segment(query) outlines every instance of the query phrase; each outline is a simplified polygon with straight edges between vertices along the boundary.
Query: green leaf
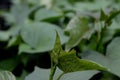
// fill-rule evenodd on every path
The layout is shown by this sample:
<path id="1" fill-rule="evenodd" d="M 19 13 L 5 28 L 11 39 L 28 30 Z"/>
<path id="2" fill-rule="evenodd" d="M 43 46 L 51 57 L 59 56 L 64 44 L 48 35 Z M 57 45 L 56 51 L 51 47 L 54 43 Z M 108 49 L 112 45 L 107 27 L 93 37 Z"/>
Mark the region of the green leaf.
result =
<path id="1" fill-rule="evenodd" d="M 51 80 L 53 80 L 54 75 L 57 67 L 57 65 L 59 62 L 58 63 L 60 53 L 62 50 L 61 42 L 60 41 L 60 36 L 59 38 L 58 34 L 57 32 L 56 39 L 53 50 L 52 51 L 50 54 L 51 60 L 51 72 L 49 78 Z"/>
<path id="2" fill-rule="evenodd" d="M 75 5 L 74 9 L 78 11 L 93 11 L 97 10 L 104 9 L 111 5 L 112 1 L 102 0 L 96 0 L 93 2 L 77 2 Z M 102 5 L 102 6 L 101 7 L 101 5 Z"/>
<path id="3" fill-rule="evenodd" d="M 30 12 L 30 10 L 28 6 L 29 5 L 20 4 L 16 4 L 12 6 L 11 11 L 11 12 L 14 16 L 15 20 L 17 24 L 18 25 L 19 25 L 23 24 L 26 19 L 27 19 Z M 19 13 L 19 17 L 18 15 Z"/>
<path id="4" fill-rule="evenodd" d="M 49 80 L 49 74 L 50 70 L 48 69 L 43 69 L 36 67 L 35 68 L 35 69 L 32 73 L 27 76 L 26 76 L 25 80 Z"/>
<path id="5" fill-rule="evenodd" d="M 85 59 L 91 60 L 96 62 L 106 67 L 107 69 L 108 67 L 108 70 L 112 73 L 117 74 L 115 75 L 120 76 L 120 67 L 119 69 L 120 63 L 119 65 L 120 59 L 120 53 L 119 55 L 120 49 L 120 37 L 118 37 L 114 39 L 113 40 L 107 47 L 106 56 L 103 55 L 99 53 L 94 51 L 90 51 L 90 50 L 84 52 L 82 57 Z"/>
<path id="6" fill-rule="evenodd" d="M 61 45 L 59 37 L 57 37 L 56 40 L 53 51 L 50 53 L 51 57 L 51 62 L 53 63 L 52 66 L 53 67 L 55 65 L 57 65 L 60 69 L 66 73 L 71 72 L 79 71 L 86 70 L 96 69 L 101 70 L 105 70 L 105 67 L 103 67 L 100 65 L 92 61 L 91 61 L 80 59 L 76 56 L 76 52 L 73 50 L 69 52 L 67 52 L 63 51 Z"/>
<path id="7" fill-rule="evenodd" d="M 4 17 L 8 24 L 12 24 L 16 22 L 13 14 L 9 12 L 7 12 L 3 14 Z"/>
<path id="8" fill-rule="evenodd" d="M 10 36 L 10 33 L 7 31 L 0 31 L 0 41 L 5 41 L 9 40 Z"/>
<path id="9" fill-rule="evenodd" d="M 17 58 L 11 58 L 9 59 L 1 60 L 0 63 L 0 70 L 7 70 L 11 71 L 15 69 L 14 68 L 19 64 L 19 62 Z M 8 54 L 9 54 L 9 53 L 8 52 Z"/>
<path id="10" fill-rule="evenodd" d="M 85 36 L 89 29 L 87 19 L 85 18 L 79 18 L 78 16 L 74 16 L 76 17 L 73 17 L 71 21 L 69 23 L 66 28 L 66 33 L 67 31 L 70 35 L 70 38 L 68 42 L 66 44 L 66 48 L 67 50 L 71 49 L 71 48 L 76 46 L 78 43 L 79 45 L 79 43 L 83 38 Z"/>
<path id="11" fill-rule="evenodd" d="M 38 79 L 43 80 L 49 80 L 50 69 L 43 69 L 36 66 L 33 72 L 31 73 L 27 76 L 26 76 L 25 80 L 40 80 Z M 57 68 L 55 74 L 54 79 L 52 80 L 57 80 L 58 75 L 59 75 L 63 72 Z"/>
<path id="12" fill-rule="evenodd" d="M 57 19 L 63 16 L 64 15 L 60 12 L 58 12 L 54 10 L 45 9 L 41 9 L 37 11 L 35 15 L 35 20 L 38 21 L 44 20 L 45 21 L 52 21 Z"/>
<path id="13" fill-rule="evenodd" d="M 62 52 L 62 48 L 59 36 L 58 37 L 58 33 L 56 39 L 54 46 L 54 47 L 51 53 L 50 52 L 51 60 L 52 61 L 54 62 L 52 63 L 58 64 L 58 55 L 59 57 L 61 50 Z"/>
<path id="14" fill-rule="evenodd" d="M 15 77 L 11 72 L 7 71 L 1 71 L 0 74 L 0 80 L 16 80 Z"/>
<path id="15" fill-rule="evenodd" d="M 107 16 L 103 10 L 101 10 L 100 19 L 102 21 L 106 20 L 108 16 Z"/>
<path id="16" fill-rule="evenodd" d="M 72 51 L 68 52 L 61 51 L 59 57 L 59 62 L 58 66 L 61 70 L 65 72 L 65 73 L 78 71 L 87 70 L 96 70 L 94 69 L 101 70 L 105 70 L 105 67 L 102 66 L 92 61 L 83 59 L 79 59 L 76 55 L 76 53 L 73 49 Z"/>
<path id="17" fill-rule="evenodd" d="M 43 22 L 37 22 L 33 23 L 25 25 L 26 26 L 22 28 L 21 33 L 22 38 L 25 43 L 28 43 L 23 45 L 21 44 L 19 49 L 21 50 L 18 52 L 32 52 L 30 51 L 35 52 L 41 52 L 48 51 L 53 49 L 56 37 L 56 30 L 60 36 L 61 42 L 62 44 L 66 42 L 68 39 L 68 37 L 64 35 L 63 31 L 58 27 L 58 26 Z"/>
<path id="18" fill-rule="evenodd" d="M 54 0 L 39 0 L 40 4 L 40 5 L 44 6 L 48 9 L 52 8 L 54 5 Z"/>
<path id="19" fill-rule="evenodd" d="M 112 20 L 114 18 L 119 14 L 120 14 L 120 10 L 116 11 L 115 11 L 112 13 L 110 15 L 107 19 L 106 22 L 106 24 L 109 24 Z"/>
<path id="20" fill-rule="evenodd" d="M 92 70 L 89 70 L 85 71 L 80 71 L 68 73 L 62 76 L 60 80 L 88 80 L 94 75 L 98 73 L 100 71 Z"/>
<path id="21" fill-rule="evenodd" d="M 27 45 L 28 44 L 21 43 L 19 46 L 19 54 L 23 52 L 31 53 L 35 53 L 39 52 L 39 49 L 32 49 L 31 46 Z"/>

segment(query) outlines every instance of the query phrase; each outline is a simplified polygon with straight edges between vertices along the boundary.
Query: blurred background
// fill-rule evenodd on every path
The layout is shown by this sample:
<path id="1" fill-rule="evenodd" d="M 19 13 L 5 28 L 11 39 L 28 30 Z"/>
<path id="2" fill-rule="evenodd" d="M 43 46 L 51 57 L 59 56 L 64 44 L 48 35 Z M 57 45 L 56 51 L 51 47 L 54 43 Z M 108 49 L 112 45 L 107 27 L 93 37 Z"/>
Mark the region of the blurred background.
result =
<path id="1" fill-rule="evenodd" d="M 0 0 L 0 70 L 6 70 L 10 71 L 16 76 L 17 80 L 48 80 L 50 71 L 51 63 L 50 56 L 50 52 L 53 48 L 55 40 L 55 33 L 53 29 L 57 30 L 60 36 L 63 49 L 69 50 L 73 48 L 77 51 L 77 55 L 81 58 L 81 52 L 85 51 L 86 47 L 86 46 L 93 50 L 96 50 L 104 54 L 105 55 L 106 48 L 107 44 L 111 41 L 113 37 L 120 36 L 119 31 L 120 33 L 120 27 L 119 29 L 120 21 L 120 15 L 119 15 L 113 20 L 113 24 L 111 25 L 110 21 L 108 25 L 112 26 L 109 28 L 108 33 L 110 30 L 110 34 L 109 34 L 104 35 L 108 37 L 105 37 L 105 43 L 102 44 L 100 48 L 98 47 L 96 48 L 96 44 L 93 44 L 98 42 L 97 41 L 93 40 L 97 38 L 93 36 L 91 40 L 92 42 L 91 44 L 90 41 L 86 40 L 81 42 L 87 46 L 71 43 L 69 44 L 68 39 L 69 41 L 69 35 L 71 35 L 67 32 L 70 30 L 66 27 L 70 24 L 69 23 L 72 25 L 70 22 L 73 17 L 78 16 L 80 17 L 83 16 L 86 18 L 90 27 L 99 22 L 105 21 L 106 17 L 107 16 L 116 11 L 120 10 L 120 0 Z M 117 75 L 107 72 L 100 72 L 92 77 L 88 80 L 120 80 L 120 79 Z M 58 69 L 56 75 L 58 75 L 62 71 Z M 97 35 L 96 33 L 93 35 Z M 80 76 L 84 76 L 84 73 L 83 75 Z M 68 31 L 65 30 L 68 29 Z M 37 27 L 40 26 L 39 28 Z"/>

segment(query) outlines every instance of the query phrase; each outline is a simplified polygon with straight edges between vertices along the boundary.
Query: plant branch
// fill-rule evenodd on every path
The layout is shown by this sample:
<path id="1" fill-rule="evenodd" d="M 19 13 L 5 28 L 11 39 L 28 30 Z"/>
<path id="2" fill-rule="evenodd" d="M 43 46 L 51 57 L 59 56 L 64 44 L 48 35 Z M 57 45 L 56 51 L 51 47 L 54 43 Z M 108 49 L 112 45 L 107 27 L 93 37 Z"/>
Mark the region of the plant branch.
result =
<path id="1" fill-rule="evenodd" d="M 65 72 L 61 73 L 57 79 L 57 80 L 61 80 L 59 79 L 66 73 L 63 73 Z"/>
<path id="2" fill-rule="evenodd" d="M 56 65 L 57 64 L 53 65 L 53 62 L 51 62 L 51 70 L 49 78 L 49 80 L 53 80 L 54 75 L 56 70 Z"/>

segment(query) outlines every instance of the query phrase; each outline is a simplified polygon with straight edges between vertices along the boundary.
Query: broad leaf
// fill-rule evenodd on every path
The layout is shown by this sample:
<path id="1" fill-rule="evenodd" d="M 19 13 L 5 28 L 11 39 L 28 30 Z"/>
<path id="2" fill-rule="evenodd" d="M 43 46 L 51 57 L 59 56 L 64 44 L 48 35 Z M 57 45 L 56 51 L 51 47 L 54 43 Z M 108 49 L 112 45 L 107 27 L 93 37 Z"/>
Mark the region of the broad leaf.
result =
<path id="1" fill-rule="evenodd" d="M 92 70 L 89 70 L 85 71 L 80 71 L 68 73 L 62 76 L 60 80 L 88 80 L 94 75 L 98 73 L 100 71 Z"/>
<path id="2" fill-rule="evenodd" d="M 27 76 L 26 76 L 25 80 L 49 80 L 49 74 L 50 70 L 48 69 L 41 69 L 37 67 L 36 66 L 34 71 L 35 72 L 33 72 Z"/>
<path id="3" fill-rule="evenodd" d="M 58 18 L 63 16 L 64 15 L 60 12 L 58 12 L 54 10 L 45 9 L 41 9 L 37 11 L 35 15 L 35 20 L 39 21 L 43 20 L 47 21 L 45 20 L 49 21 L 52 21 L 58 19 Z"/>
<path id="4" fill-rule="evenodd" d="M 11 72 L 7 71 L 1 71 L 0 74 L 0 80 L 16 80 L 15 77 Z"/>
<path id="5" fill-rule="evenodd" d="M 32 52 L 30 51 L 35 52 L 42 52 L 52 50 L 55 42 L 56 34 L 56 30 L 60 36 L 61 42 L 62 44 L 66 42 L 68 40 L 67 36 L 65 36 L 63 32 L 59 27 L 48 23 L 40 22 L 36 22 L 31 24 L 25 25 L 24 29 L 23 27 L 21 33 L 22 38 L 27 45 L 25 43 L 24 47 L 22 44 L 20 47 L 20 52 L 24 51 L 25 52 Z"/>
<path id="6" fill-rule="evenodd" d="M 111 5 L 112 1 L 109 1 L 109 2 L 105 0 L 95 0 L 95 1 L 91 3 L 89 2 L 77 2 L 75 5 L 75 10 L 80 11 L 92 11 L 97 10 L 104 9 Z M 102 5 L 102 6 L 101 7 L 101 5 Z"/>
<path id="7" fill-rule="evenodd" d="M 89 51 L 87 51 L 83 53 L 83 57 L 84 59 L 88 59 L 96 62 L 108 68 L 108 70 L 112 73 L 117 74 L 115 75 L 120 76 L 120 67 L 119 69 L 120 63 L 119 65 L 120 59 L 120 53 L 119 55 L 120 49 L 120 37 L 115 38 L 109 45 L 108 45 L 106 53 L 106 56 L 103 55 L 97 52 L 88 50 Z"/>
<path id="8" fill-rule="evenodd" d="M 79 44 L 79 43 L 83 38 L 86 34 L 86 33 L 89 34 L 86 32 L 89 32 L 88 22 L 86 18 L 81 18 L 77 16 L 75 16 L 69 23 L 66 28 L 66 33 L 67 31 L 70 35 L 70 38 L 66 45 L 66 49 L 69 50 L 70 49 L 78 44 Z"/>
<path id="9" fill-rule="evenodd" d="M 19 25 L 20 25 L 24 23 L 24 22 L 27 18 L 30 12 L 30 10 L 28 6 L 23 4 L 16 4 L 12 6 L 11 11 L 11 12 L 14 16 L 15 20 L 18 26 Z M 19 17 L 18 15 L 19 13 Z"/>
<path id="10" fill-rule="evenodd" d="M 26 76 L 25 80 L 49 80 L 50 69 L 43 69 L 36 66 L 34 71 L 27 76 Z M 63 72 L 57 68 L 55 74 L 54 79 L 52 80 L 57 80 L 58 76 Z"/>

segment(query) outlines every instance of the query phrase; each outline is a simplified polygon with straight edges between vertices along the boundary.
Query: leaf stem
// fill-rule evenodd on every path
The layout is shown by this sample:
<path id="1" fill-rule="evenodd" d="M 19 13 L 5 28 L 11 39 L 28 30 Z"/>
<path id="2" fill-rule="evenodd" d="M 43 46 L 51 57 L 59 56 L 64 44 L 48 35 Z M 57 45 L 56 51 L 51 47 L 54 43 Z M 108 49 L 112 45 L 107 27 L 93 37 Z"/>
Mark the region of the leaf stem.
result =
<path id="1" fill-rule="evenodd" d="M 58 76 L 57 80 L 61 80 L 60 79 L 65 73 L 64 72 L 62 73 Z"/>
<path id="2" fill-rule="evenodd" d="M 49 80 L 53 80 L 54 75 L 56 70 L 56 63 L 54 66 L 52 62 L 51 68 L 51 72 L 49 78 Z"/>

